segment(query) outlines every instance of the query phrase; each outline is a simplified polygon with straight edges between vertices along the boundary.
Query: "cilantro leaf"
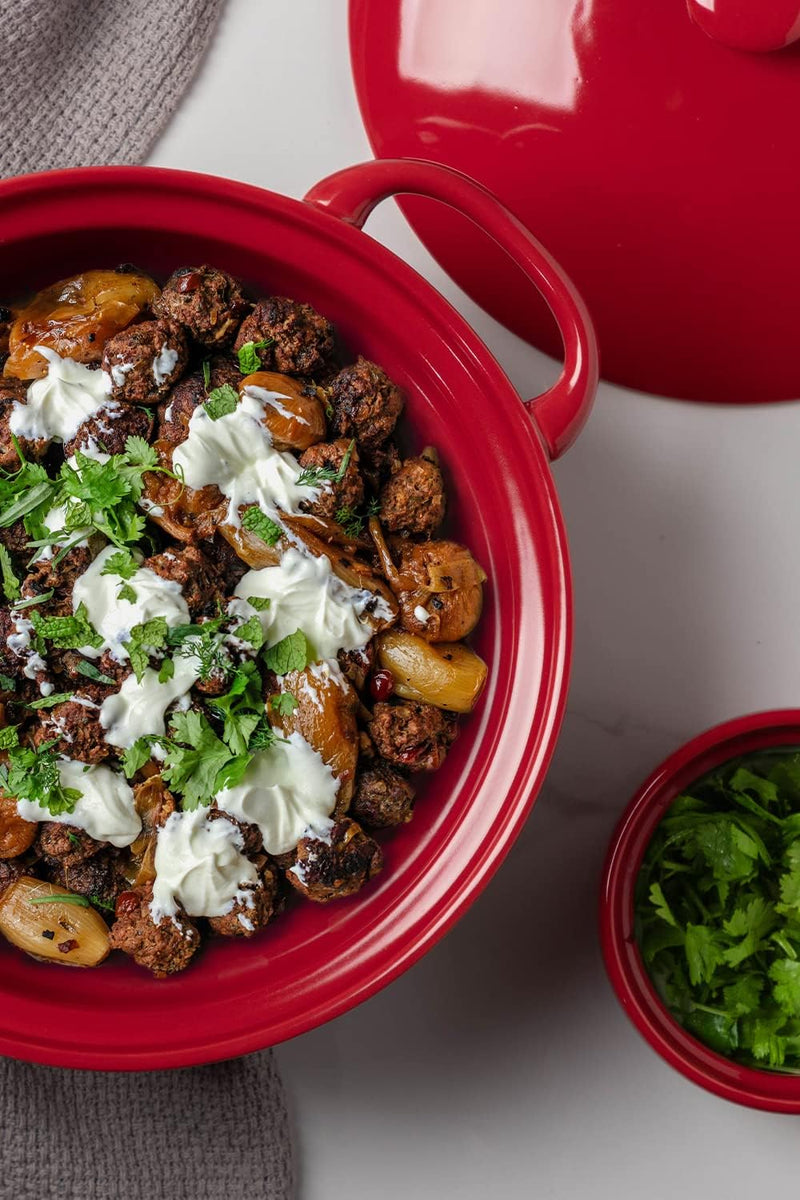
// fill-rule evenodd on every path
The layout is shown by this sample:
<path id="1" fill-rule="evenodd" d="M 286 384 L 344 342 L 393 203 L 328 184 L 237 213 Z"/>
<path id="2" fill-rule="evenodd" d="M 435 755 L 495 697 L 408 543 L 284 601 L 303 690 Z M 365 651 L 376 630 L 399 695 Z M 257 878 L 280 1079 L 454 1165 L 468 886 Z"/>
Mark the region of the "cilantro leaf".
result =
<path id="1" fill-rule="evenodd" d="M 35 748 L 19 746 L 8 751 L 8 767 L 3 786 L 7 793 L 18 800 L 27 800 L 46 809 L 54 816 L 72 812 L 83 794 L 77 789 L 64 787 L 61 781 L 57 757 L 52 751 L 52 741 Z"/>
<path id="2" fill-rule="evenodd" d="M 129 748 L 124 751 L 122 758 L 123 770 L 127 778 L 131 778 L 151 759 L 151 749 L 154 739 L 149 736 L 139 737 Z"/>
<path id="3" fill-rule="evenodd" d="M 148 469 L 156 467 L 158 463 L 157 453 L 144 438 L 137 436 L 129 436 L 125 443 L 125 455 L 131 465 Z"/>
<path id="4" fill-rule="evenodd" d="M 230 750 L 216 735 L 203 715 L 190 710 L 184 713 L 175 713 L 170 722 L 170 740 L 165 743 L 165 756 L 162 776 L 169 787 L 183 794 L 183 809 L 191 810 L 210 803 L 218 789 L 216 781 L 219 773 L 232 756 Z"/>
<path id="5" fill-rule="evenodd" d="M 693 984 L 712 981 L 717 968 L 723 961 L 722 951 L 715 937 L 714 932 L 705 926 L 688 924 L 685 933 L 685 950 L 690 980 Z"/>
<path id="6" fill-rule="evenodd" d="M 112 553 L 105 562 L 101 575 L 115 575 L 124 580 L 129 580 L 135 575 L 140 567 L 129 550 L 123 549 Z"/>
<path id="7" fill-rule="evenodd" d="M 773 983 L 773 997 L 778 1005 L 786 1012 L 794 1016 L 800 1015 L 800 962 L 789 959 L 779 959 L 769 967 L 769 976 Z"/>
<path id="8" fill-rule="evenodd" d="M 245 376 L 261 370 L 263 364 L 258 351 L 267 348 L 273 344 L 274 338 L 256 342 L 250 341 L 243 344 L 238 351 L 238 361 L 240 372 Z"/>
<path id="9" fill-rule="evenodd" d="M 284 675 L 292 671 L 303 671 L 310 660 L 309 644 L 303 631 L 299 629 L 283 638 L 265 651 L 264 658 L 267 667 L 279 675 Z"/>
<path id="10" fill-rule="evenodd" d="M 247 663 L 236 670 L 227 693 L 221 696 L 209 699 L 209 707 L 224 718 L 223 739 L 235 755 L 243 754 L 248 750 L 250 737 L 263 717 L 264 707 L 262 696 L 260 675 L 254 663 Z"/>
<path id="11" fill-rule="evenodd" d="M 208 398 L 204 404 L 204 408 L 211 420 L 215 421 L 224 416 L 233 413 L 238 406 L 239 400 L 238 392 L 229 384 L 224 384 L 208 393 Z"/>
<path id="12" fill-rule="evenodd" d="M 253 533 L 268 545 L 275 545 L 282 536 L 283 531 L 279 525 L 265 514 L 256 506 L 252 506 L 245 511 L 241 519 L 242 527 Z"/>

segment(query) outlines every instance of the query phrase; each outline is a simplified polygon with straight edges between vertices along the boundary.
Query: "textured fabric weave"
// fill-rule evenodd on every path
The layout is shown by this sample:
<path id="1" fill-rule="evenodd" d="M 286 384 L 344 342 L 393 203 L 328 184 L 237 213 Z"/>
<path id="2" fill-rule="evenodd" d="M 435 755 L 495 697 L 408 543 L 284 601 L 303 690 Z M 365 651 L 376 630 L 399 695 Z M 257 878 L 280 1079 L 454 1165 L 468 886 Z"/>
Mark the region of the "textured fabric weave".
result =
<path id="1" fill-rule="evenodd" d="M 141 160 L 174 109 L 194 73 L 212 33 L 224 0 L 0 0 L 0 177 L 77 165 L 134 163 Z"/>
<path id="2" fill-rule="evenodd" d="M 61 1070 L 0 1059 L 0 1100 L 3 1114 L 0 1141 L 0 1197 L 4 1200 L 260 1200 L 287 1200 L 293 1196 L 291 1146 L 285 1101 L 270 1051 L 207 1067 L 165 1072 L 121 1074 Z"/>

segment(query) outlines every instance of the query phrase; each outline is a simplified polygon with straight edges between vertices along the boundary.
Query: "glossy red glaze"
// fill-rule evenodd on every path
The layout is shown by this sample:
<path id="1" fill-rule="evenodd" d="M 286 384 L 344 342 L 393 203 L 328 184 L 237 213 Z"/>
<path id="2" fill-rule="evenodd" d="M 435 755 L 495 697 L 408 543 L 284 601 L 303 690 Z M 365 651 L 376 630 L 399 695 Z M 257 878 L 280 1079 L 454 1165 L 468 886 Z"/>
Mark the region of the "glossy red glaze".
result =
<path id="1" fill-rule="evenodd" d="M 800 3 L 795 0 L 726 0 L 687 0 L 689 11 L 694 20 L 709 36 L 734 49 L 762 52 L 782 49 L 800 38 Z"/>
<path id="2" fill-rule="evenodd" d="M 378 156 L 420 156 L 468 171 L 501 198 L 565 266 L 586 300 L 598 330 L 605 377 L 643 390 L 688 399 L 743 402 L 800 398 L 800 360 L 796 352 L 796 291 L 800 268 L 800 240 L 796 235 L 796 113 L 800 99 L 800 46 L 770 55 L 740 53 L 704 36 L 687 12 L 686 0 L 506 0 L 499 8 L 478 0 L 350 0 L 351 50 L 356 87 L 367 132 Z M 543 303 L 531 304 L 527 284 L 480 233 L 457 217 L 416 198 L 401 203 L 412 224 L 443 266 L 475 299 L 513 330 L 553 353 L 559 338 Z M 784 38 L 796 0 L 721 0 L 706 21 L 719 37 Z"/>
<path id="3" fill-rule="evenodd" d="M 496 869 L 525 820 L 549 762 L 563 712 L 571 642 L 571 603 L 565 537 L 544 446 L 561 449 L 586 415 L 596 372 L 593 336 L 571 287 L 531 238 L 479 189 L 473 202 L 548 294 L 563 317 L 573 369 L 562 390 L 533 409 L 544 428 L 542 436 L 495 360 L 459 315 L 407 265 L 334 212 L 359 220 L 386 189 L 416 187 L 468 209 L 473 205 L 469 183 L 425 164 L 389 164 L 379 180 L 373 163 L 319 184 L 309 204 L 222 179 L 149 168 L 92 168 L 0 182 L 0 278 L 9 296 L 86 268 L 130 260 L 162 276 L 181 263 L 212 262 L 241 277 L 255 289 L 306 299 L 334 320 L 345 343 L 380 363 L 407 392 L 407 429 L 413 449 L 435 443 L 448 467 L 455 536 L 463 536 L 488 573 L 487 604 L 474 644 L 491 666 L 485 694 L 430 788 L 436 797 L 419 803 L 414 821 L 384 840 L 386 870 L 359 896 L 333 905 L 293 904 L 276 925 L 251 944 L 213 943 L 187 973 L 156 983 L 126 959 L 116 958 L 94 972 L 58 970 L 0 946 L 0 1053 L 73 1067 L 144 1069 L 191 1064 L 241 1054 L 303 1032 L 366 998 L 414 962 L 462 914 Z"/>
<path id="4" fill-rule="evenodd" d="M 671 1065 L 695 1083 L 724 1098 L 745 1105 L 777 1112 L 800 1113 L 800 1077 L 750 1069 L 714 1053 L 680 1027 L 663 1005 L 649 979 L 634 938 L 634 893 L 636 880 L 647 845 L 671 802 L 697 779 L 734 757 L 781 746 L 800 748 L 800 709 L 791 709 L 748 715 L 719 725 L 681 747 L 655 770 L 627 807 L 614 834 L 604 868 L 600 904 L 600 935 L 606 968 L 615 991 L 628 1016 L 650 1045 Z"/>

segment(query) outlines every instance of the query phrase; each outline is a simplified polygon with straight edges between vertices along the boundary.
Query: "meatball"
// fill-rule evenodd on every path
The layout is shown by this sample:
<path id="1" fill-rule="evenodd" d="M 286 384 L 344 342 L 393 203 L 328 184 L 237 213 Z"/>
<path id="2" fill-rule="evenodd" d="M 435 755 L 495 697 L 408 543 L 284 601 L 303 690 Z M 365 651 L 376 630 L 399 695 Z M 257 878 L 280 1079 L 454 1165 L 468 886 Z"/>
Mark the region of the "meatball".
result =
<path id="1" fill-rule="evenodd" d="M 59 860 L 51 860 L 46 863 L 43 873 L 48 880 L 73 892 L 89 897 L 101 907 L 112 906 L 116 895 L 128 885 L 119 869 L 119 856 L 114 850 L 102 850 L 82 862 L 68 866 Z"/>
<path id="2" fill-rule="evenodd" d="M 324 370 L 334 348 L 334 329 L 331 323 L 308 304 L 283 297 L 273 297 L 257 302 L 251 313 L 242 323 L 234 345 L 236 351 L 249 342 L 267 342 L 266 346 L 257 350 L 261 363 L 261 369 L 272 370 L 285 374 L 311 376 Z"/>
<path id="3" fill-rule="evenodd" d="M 251 937 L 270 922 L 280 909 L 279 900 L 279 879 L 277 871 L 268 864 L 264 869 L 261 880 L 258 885 L 244 885 L 241 890 L 246 895 L 246 899 L 236 901 L 230 911 L 221 916 L 209 918 L 209 925 L 212 931 L 218 935 L 230 937 Z"/>
<path id="4" fill-rule="evenodd" d="M 249 569 L 247 564 L 239 557 L 233 547 L 221 535 L 215 534 L 213 539 L 206 541 L 203 548 L 207 558 L 214 564 L 221 578 L 225 580 L 227 594 L 231 594 Z"/>
<path id="5" fill-rule="evenodd" d="M 94 840 L 84 831 L 71 825 L 54 822 L 43 822 L 39 825 L 34 849 L 38 856 L 44 858 L 47 865 L 51 867 L 55 861 L 65 868 L 71 868 L 86 861 L 101 850 L 106 848 L 107 843 Z"/>
<path id="6" fill-rule="evenodd" d="M 98 452 L 112 455 L 124 453 L 128 437 L 135 436 L 149 441 L 153 430 L 153 416 L 146 409 L 133 405 L 124 406 L 115 404 L 102 410 L 82 423 L 74 436 L 64 446 L 65 457 L 70 458 L 78 451 L 95 458 Z"/>
<path id="7" fill-rule="evenodd" d="M 349 811 L 361 823 L 370 828 L 380 828 L 397 826 L 408 822 L 412 819 L 415 794 L 413 786 L 400 772 L 382 760 L 377 760 L 374 764 L 359 773 Z"/>
<path id="8" fill-rule="evenodd" d="M 354 894 L 381 870 L 383 863 L 382 852 L 377 843 L 363 831 L 355 821 L 345 818 L 336 822 L 327 837 L 305 837 L 298 843 L 296 861 L 286 873 L 286 877 L 292 886 L 307 898 L 319 903 L 325 903 Z"/>
<path id="9" fill-rule="evenodd" d="M 9 552 L 14 559 L 29 558 L 31 553 L 28 548 L 29 536 L 22 518 L 9 526 L 0 530 L 0 542 Z"/>
<path id="10" fill-rule="evenodd" d="M 26 385 L 18 380 L 0 377 L 0 469 L 11 472 L 16 471 L 20 465 L 20 459 L 11 433 L 10 422 L 15 402 L 26 403 Z M 50 445 L 49 439 L 29 439 L 15 435 L 19 446 L 26 459 L 38 461 L 44 457 Z"/>
<path id="11" fill-rule="evenodd" d="M 353 445 L 342 479 L 328 480 L 322 484 L 317 499 L 301 505 L 306 511 L 325 518 L 336 518 L 336 514 L 343 508 L 354 510 L 360 506 L 364 498 L 364 485 L 358 467 L 358 451 Z M 318 443 L 308 448 L 299 458 L 299 465 L 304 468 L 326 468 L 339 473 L 353 439 L 342 438 L 330 443 Z"/>
<path id="12" fill-rule="evenodd" d="M 424 456 L 407 459 L 390 478 L 380 493 L 380 520 L 389 531 L 409 535 L 431 535 L 443 521 L 445 510 L 445 489 L 441 472 L 436 462 Z"/>
<path id="13" fill-rule="evenodd" d="M 23 599 L 31 599 L 52 591 L 53 595 L 46 601 L 36 606 L 38 612 L 50 615 L 73 615 L 72 594 L 74 583 L 86 570 L 92 562 L 93 556 L 88 547 L 78 545 L 69 550 L 57 564 L 54 558 L 43 559 L 36 563 L 21 584 L 21 594 Z"/>
<path id="14" fill-rule="evenodd" d="M 375 651 L 372 641 L 362 648 L 350 651 L 340 650 L 337 656 L 340 668 L 352 685 L 359 691 L 363 689 L 374 662 L 375 656 Z"/>
<path id="15" fill-rule="evenodd" d="M 18 859 L 0 859 L 0 895 L 13 883 L 22 875 L 26 873 L 26 869 Z"/>
<path id="16" fill-rule="evenodd" d="M 227 384 L 237 389 L 242 376 L 232 359 L 217 355 L 209 359 L 209 379 L 207 392 L 203 371 L 193 372 L 180 381 L 160 404 L 157 411 L 158 422 L 157 429 L 158 437 L 176 446 L 186 439 L 191 418 L 196 408 L 206 400 L 208 392 Z"/>
<path id="17" fill-rule="evenodd" d="M 254 859 L 263 854 L 263 841 L 260 829 L 257 824 L 240 821 L 228 813 L 215 807 L 211 807 L 207 813 L 207 819 L 211 821 L 221 819 L 225 820 L 234 825 L 240 831 L 243 840 L 242 851 L 247 857 Z"/>
<path id="18" fill-rule="evenodd" d="M 379 366 L 359 357 L 357 362 L 344 368 L 332 380 L 328 394 L 333 413 L 331 424 L 333 431 L 340 437 L 354 437 L 361 448 L 371 451 L 381 446 L 391 436 L 403 407 L 402 393 Z"/>
<path id="19" fill-rule="evenodd" d="M 196 616 L 211 610 L 216 612 L 216 603 L 225 597 L 225 586 L 216 568 L 196 546 L 189 545 L 171 549 L 145 559 L 143 565 L 165 579 L 173 581 L 180 585 L 191 615 Z"/>
<path id="20" fill-rule="evenodd" d="M 100 708 L 102 701 L 110 692 L 109 688 L 98 685 L 86 684 L 69 699 L 47 710 L 38 710 L 39 726 L 34 729 L 32 736 L 36 747 L 46 742 L 55 742 L 54 750 L 65 757 L 87 763 L 99 763 L 112 756 L 112 749 L 105 740 L 105 732 L 100 722 Z"/>
<path id="21" fill-rule="evenodd" d="M 150 970 L 156 978 L 164 978 L 186 968 L 200 945 L 200 935 L 197 928 L 181 908 L 174 917 L 162 916 L 158 922 L 154 920 L 149 907 L 152 900 L 152 882 L 124 892 L 118 895 L 116 909 L 117 915 L 110 931 L 110 948 L 120 950 L 131 956 L 137 964 Z"/>
<path id="22" fill-rule="evenodd" d="M 435 770 L 442 765 L 449 747 L 457 736 L 457 720 L 454 715 L 422 702 L 409 701 L 395 704 L 380 702 L 375 705 L 373 718 L 368 725 L 368 731 L 379 754 L 389 762 L 412 771 Z"/>
<path id="23" fill-rule="evenodd" d="M 182 376 L 190 359 L 186 334 L 181 326 L 167 320 L 154 320 L 139 323 L 123 330 L 107 341 L 103 349 L 102 368 L 111 378 L 111 395 L 114 400 L 135 405 L 157 403 Z"/>
<path id="24" fill-rule="evenodd" d="M 184 267 L 174 272 L 152 306 L 157 317 L 172 320 L 180 324 L 199 345 L 209 347 L 222 347 L 230 345 L 249 306 L 237 280 L 225 272 L 207 265 L 197 267 Z"/>

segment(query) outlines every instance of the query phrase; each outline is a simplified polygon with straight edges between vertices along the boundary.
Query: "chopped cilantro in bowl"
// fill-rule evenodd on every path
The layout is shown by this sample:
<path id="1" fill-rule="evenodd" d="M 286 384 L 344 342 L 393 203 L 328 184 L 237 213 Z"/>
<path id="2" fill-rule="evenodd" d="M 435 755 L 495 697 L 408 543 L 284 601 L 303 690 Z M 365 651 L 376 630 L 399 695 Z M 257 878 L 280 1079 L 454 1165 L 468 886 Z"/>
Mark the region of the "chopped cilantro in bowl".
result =
<path id="1" fill-rule="evenodd" d="M 697 780 L 671 803 L 648 845 L 637 878 L 634 902 L 636 940 L 647 972 L 664 1004 L 683 1028 L 711 1049 L 749 1067 L 800 1075 L 800 748 L 765 750 L 728 761 Z"/>

